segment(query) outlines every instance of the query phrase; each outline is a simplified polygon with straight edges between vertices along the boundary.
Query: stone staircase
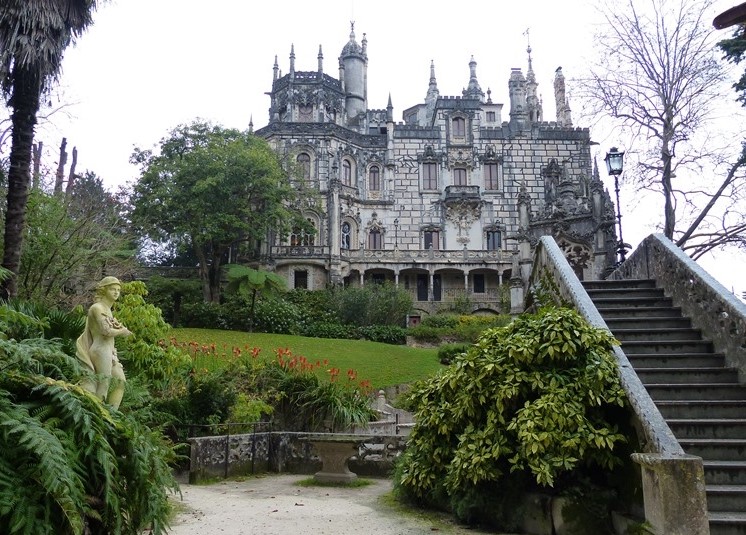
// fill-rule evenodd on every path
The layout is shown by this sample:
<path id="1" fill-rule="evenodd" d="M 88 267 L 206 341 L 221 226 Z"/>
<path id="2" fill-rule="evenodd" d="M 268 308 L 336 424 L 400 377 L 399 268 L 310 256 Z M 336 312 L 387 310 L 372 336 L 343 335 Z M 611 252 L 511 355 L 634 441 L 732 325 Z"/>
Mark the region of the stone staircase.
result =
<path id="1" fill-rule="evenodd" d="M 739 383 L 736 371 L 726 366 L 724 355 L 716 352 L 713 347 L 691 323 L 652 280 L 583 281 L 585 289 L 611 331 L 621 343 L 621 347 L 684 450 L 703 459 L 711 535 L 746 534 L 746 387 Z"/>

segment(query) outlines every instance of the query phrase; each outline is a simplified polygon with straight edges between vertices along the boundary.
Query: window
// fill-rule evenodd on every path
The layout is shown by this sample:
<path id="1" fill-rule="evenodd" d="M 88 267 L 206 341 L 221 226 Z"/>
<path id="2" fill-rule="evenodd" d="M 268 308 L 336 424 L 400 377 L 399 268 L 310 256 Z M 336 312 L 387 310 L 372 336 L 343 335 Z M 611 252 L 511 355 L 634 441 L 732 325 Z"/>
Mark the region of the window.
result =
<path id="1" fill-rule="evenodd" d="M 484 274 L 473 274 L 473 293 L 485 293 L 485 278 Z"/>
<path id="2" fill-rule="evenodd" d="M 299 289 L 297 288 L 304 289 L 308 289 L 308 271 L 304 270 L 294 270 L 294 288 Z"/>
<path id="3" fill-rule="evenodd" d="M 369 232 L 368 239 L 368 248 L 372 250 L 378 250 L 382 249 L 382 232 L 378 229 L 373 229 Z"/>
<path id="4" fill-rule="evenodd" d="M 423 190 L 438 190 L 437 173 L 437 164 L 433 162 L 428 162 L 423 164 Z"/>
<path id="5" fill-rule="evenodd" d="M 492 231 L 487 231 L 486 236 L 487 250 L 501 250 L 501 232 L 494 230 Z"/>
<path id="6" fill-rule="evenodd" d="M 453 177 L 454 185 L 463 186 L 467 185 L 467 170 L 464 168 L 453 168 Z"/>
<path id="7" fill-rule="evenodd" d="M 381 285 L 385 283 L 385 274 L 379 273 L 373 273 L 371 277 L 371 279 L 374 284 L 378 284 Z"/>
<path id="8" fill-rule="evenodd" d="M 495 122 L 496 120 L 496 113 L 493 111 L 490 111 L 486 112 L 486 118 L 488 122 Z"/>
<path id="9" fill-rule="evenodd" d="M 380 170 L 378 166 L 372 166 L 369 171 L 369 191 L 380 191 Z"/>
<path id="10" fill-rule="evenodd" d="M 486 190 L 500 190 L 499 177 L 499 163 L 486 163 L 484 166 L 484 182 Z"/>
<path id="11" fill-rule="evenodd" d="M 453 136 L 458 137 L 465 137 L 465 124 L 466 122 L 464 118 L 459 117 L 452 119 Z"/>
<path id="12" fill-rule="evenodd" d="M 347 222 L 343 222 L 341 229 L 341 248 L 347 250 L 351 249 L 351 225 Z"/>
<path id="13" fill-rule="evenodd" d="M 315 239 L 315 233 L 313 230 L 309 232 L 299 227 L 293 227 L 290 237 L 290 246 L 313 246 Z M 315 225 L 311 219 L 307 219 L 310 226 L 315 229 Z"/>
<path id="14" fill-rule="evenodd" d="M 347 160 L 343 160 L 342 165 L 343 176 L 342 179 L 344 184 L 350 186 L 352 185 L 352 168 L 350 162 Z"/>
<path id="15" fill-rule="evenodd" d="M 424 248 L 427 250 L 431 249 L 435 250 L 439 250 L 439 231 L 435 230 L 430 230 L 428 231 L 424 231 L 423 236 L 423 240 Z"/>
<path id="16" fill-rule="evenodd" d="M 301 174 L 301 178 L 305 181 L 310 181 L 311 175 L 311 160 L 309 155 L 305 153 L 302 153 L 297 156 L 297 163 Z"/>

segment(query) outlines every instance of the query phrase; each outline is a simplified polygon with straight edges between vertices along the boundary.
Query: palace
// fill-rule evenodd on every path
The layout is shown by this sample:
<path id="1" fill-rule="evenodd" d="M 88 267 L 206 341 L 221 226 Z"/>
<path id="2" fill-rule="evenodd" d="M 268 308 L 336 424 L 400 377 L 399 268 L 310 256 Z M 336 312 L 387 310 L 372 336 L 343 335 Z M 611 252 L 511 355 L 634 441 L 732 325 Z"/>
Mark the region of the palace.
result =
<path id="1" fill-rule="evenodd" d="M 262 253 L 267 267 L 287 278 L 290 288 L 318 289 L 330 285 L 391 281 L 411 292 L 418 309 L 431 312 L 458 301 L 470 303 L 472 310 L 505 311 L 509 301 L 511 279 L 518 282 L 522 266 L 539 236 L 553 235 L 581 279 L 599 279 L 614 262 L 615 236 L 613 206 L 591 159 L 589 129 L 573 127 L 561 67 L 555 71 L 554 90 L 557 112 L 555 121 L 545 121 L 529 46 L 527 72 L 513 68 L 508 77 L 509 107 L 505 118 L 503 104 L 492 101 L 491 91 L 484 92 L 478 83 L 475 59 L 470 60 L 468 83 L 460 96 L 440 96 L 432 62 L 424 102 L 403 110 L 403 121 L 396 123 L 390 96 L 386 109 L 369 109 L 367 87 L 367 38 L 357 41 L 353 27 L 340 55 L 338 78 L 324 73 L 321 47 L 316 71 L 296 71 L 294 51 L 291 47 L 289 71 L 282 76 L 275 58 L 268 126 L 255 131 L 280 153 L 295 179 L 311 192 L 300 207 L 316 233 L 294 232 L 286 241 L 270 235 Z"/>

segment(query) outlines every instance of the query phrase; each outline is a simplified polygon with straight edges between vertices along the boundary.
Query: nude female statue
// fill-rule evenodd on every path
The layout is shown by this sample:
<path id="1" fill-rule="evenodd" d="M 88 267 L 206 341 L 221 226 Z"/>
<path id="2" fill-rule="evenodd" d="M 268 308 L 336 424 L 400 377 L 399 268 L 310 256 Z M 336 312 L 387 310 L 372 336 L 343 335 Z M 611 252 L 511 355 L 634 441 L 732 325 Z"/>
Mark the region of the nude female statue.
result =
<path id="1" fill-rule="evenodd" d="M 84 332 L 77 340 L 77 357 L 95 376 L 87 378 L 80 384 L 85 388 L 118 410 L 124 393 L 125 383 L 125 376 L 123 368 L 117 357 L 114 340 L 118 336 L 130 336 L 131 332 L 112 316 L 111 307 L 120 295 L 121 285 L 119 279 L 107 275 L 96 286 L 96 295 L 93 303 L 89 309 Z"/>

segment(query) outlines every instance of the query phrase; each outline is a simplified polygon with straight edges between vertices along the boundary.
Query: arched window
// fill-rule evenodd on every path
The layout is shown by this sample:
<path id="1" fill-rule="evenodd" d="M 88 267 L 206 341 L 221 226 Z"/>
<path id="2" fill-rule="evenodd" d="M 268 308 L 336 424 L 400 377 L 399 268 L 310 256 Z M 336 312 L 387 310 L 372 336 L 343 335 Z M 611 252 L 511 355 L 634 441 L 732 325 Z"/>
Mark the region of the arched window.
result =
<path id="1" fill-rule="evenodd" d="M 381 186 L 380 179 L 380 170 L 378 166 L 372 166 L 369 170 L 369 191 L 379 191 Z"/>
<path id="2" fill-rule="evenodd" d="M 301 178 L 305 181 L 310 181 L 311 175 L 311 160 L 310 156 L 306 153 L 302 153 L 297 156 L 297 163 L 301 174 Z"/>
<path id="3" fill-rule="evenodd" d="M 382 232 L 378 229 L 371 229 L 368 236 L 368 248 L 371 250 L 381 250 L 383 245 L 382 240 Z"/>
<path id="4" fill-rule="evenodd" d="M 344 222 L 341 227 L 341 248 L 347 250 L 351 249 L 351 227 L 348 222 Z"/>
<path id="5" fill-rule="evenodd" d="M 466 122 L 464 118 L 460 117 L 457 117 L 452 119 L 453 136 L 460 137 L 465 137 L 465 126 Z"/>
<path id="6" fill-rule="evenodd" d="M 347 160 L 343 160 L 342 165 L 342 180 L 344 185 L 352 186 L 352 168 L 351 163 Z"/>
<path id="7" fill-rule="evenodd" d="M 315 242 L 315 225 L 312 219 L 308 218 L 307 220 L 309 225 L 314 229 L 310 231 L 307 231 L 300 227 L 294 227 L 290 235 L 290 246 L 313 246 Z"/>

